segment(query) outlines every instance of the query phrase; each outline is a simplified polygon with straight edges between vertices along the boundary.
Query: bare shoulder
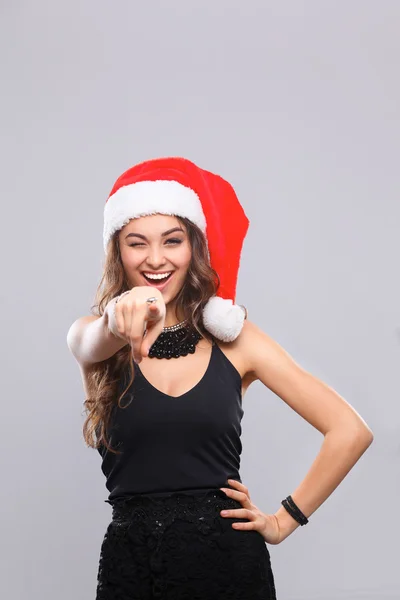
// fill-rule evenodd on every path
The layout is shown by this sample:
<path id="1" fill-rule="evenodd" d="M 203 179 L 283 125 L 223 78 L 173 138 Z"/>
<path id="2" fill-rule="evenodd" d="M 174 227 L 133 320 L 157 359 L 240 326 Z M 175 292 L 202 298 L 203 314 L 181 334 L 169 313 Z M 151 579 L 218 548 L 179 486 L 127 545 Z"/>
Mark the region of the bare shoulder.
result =
<path id="1" fill-rule="evenodd" d="M 259 379 L 269 387 L 273 387 L 274 377 L 279 369 L 287 368 L 288 366 L 300 368 L 286 350 L 275 340 L 268 334 L 253 322 L 247 319 L 245 321 L 241 332 L 237 339 L 237 351 L 242 358 L 247 376 Z"/>
<path id="2" fill-rule="evenodd" d="M 80 317 L 73 322 L 69 329 L 68 334 L 68 340 L 71 336 L 72 337 L 78 333 L 80 333 L 87 323 L 93 322 L 101 317 L 94 315 L 87 315 L 89 316 L 84 316 Z"/>
<path id="3" fill-rule="evenodd" d="M 254 363 L 251 358 L 251 350 L 257 342 L 257 336 L 262 332 L 250 321 L 246 319 L 244 322 L 243 327 L 238 337 L 232 342 L 225 343 L 223 342 L 217 342 L 221 349 L 240 374 L 243 382 L 243 390 L 247 389 L 251 383 L 257 379 L 257 376 L 254 367 Z"/>
<path id="4" fill-rule="evenodd" d="M 93 364 L 83 362 L 79 356 L 78 350 L 81 337 L 86 325 L 100 318 L 100 317 L 93 315 L 81 317 L 74 321 L 69 330 L 67 336 L 67 343 L 70 350 L 77 362 L 80 373 L 85 396 L 88 397 L 89 393 L 88 377 L 93 367 Z"/>
<path id="5" fill-rule="evenodd" d="M 221 348 L 237 369 L 241 374 L 242 378 L 248 385 L 256 380 L 260 380 L 273 390 L 276 371 L 272 366 L 278 367 L 288 363 L 295 364 L 289 355 L 276 341 L 253 322 L 246 318 L 239 336 L 231 343 L 221 344 Z"/>
<path id="6" fill-rule="evenodd" d="M 67 336 L 67 344 L 69 349 L 78 362 L 80 366 L 85 366 L 80 364 L 82 362 L 79 358 L 78 351 L 79 345 L 86 325 L 99 319 L 101 317 L 94 315 L 80 317 L 73 322 L 68 331 Z"/>
<path id="7" fill-rule="evenodd" d="M 245 359 L 247 359 L 247 369 L 250 373 L 255 371 L 255 366 L 254 358 L 258 356 L 258 345 L 262 344 L 264 352 L 269 349 L 271 350 L 278 347 L 278 344 L 264 331 L 253 322 L 247 319 L 244 323 L 241 333 L 238 337 L 238 346 Z"/>

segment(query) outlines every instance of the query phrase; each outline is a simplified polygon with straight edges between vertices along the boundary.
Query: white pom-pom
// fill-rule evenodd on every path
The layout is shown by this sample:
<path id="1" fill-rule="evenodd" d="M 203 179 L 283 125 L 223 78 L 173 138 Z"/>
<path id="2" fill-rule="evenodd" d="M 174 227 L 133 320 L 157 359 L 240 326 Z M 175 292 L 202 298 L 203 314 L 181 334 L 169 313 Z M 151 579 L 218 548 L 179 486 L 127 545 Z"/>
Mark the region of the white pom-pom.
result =
<path id="1" fill-rule="evenodd" d="M 212 296 L 203 309 L 203 320 L 205 328 L 218 339 L 227 342 L 231 342 L 237 338 L 242 329 L 245 317 L 245 312 L 239 305 L 233 304 L 232 300 L 222 298 L 217 296 Z"/>

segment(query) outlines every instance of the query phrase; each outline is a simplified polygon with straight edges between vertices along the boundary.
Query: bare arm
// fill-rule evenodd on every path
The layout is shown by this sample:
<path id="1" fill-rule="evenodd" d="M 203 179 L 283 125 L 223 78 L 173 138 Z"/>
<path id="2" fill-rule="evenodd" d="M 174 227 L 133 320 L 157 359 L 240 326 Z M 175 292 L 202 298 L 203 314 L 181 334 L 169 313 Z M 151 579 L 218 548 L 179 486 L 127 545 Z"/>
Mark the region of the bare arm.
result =
<path id="1" fill-rule="evenodd" d="M 282 347 L 252 323 L 246 320 L 242 343 L 248 371 L 276 394 L 303 418 L 324 436 L 321 448 L 304 479 L 291 495 L 294 501 L 307 518 L 312 515 L 333 492 L 363 454 L 373 441 L 373 432 L 352 406 L 333 389 L 298 365 Z M 282 505 L 275 514 L 279 524 L 281 542 L 299 526 Z"/>
<path id="2" fill-rule="evenodd" d="M 325 434 L 321 449 L 303 480 L 291 495 L 294 501 L 304 514 L 308 517 L 318 509 L 334 491 L 364 453 L 373 441 L 373 433 L 362 429 L 346 430 L 342 428 L 331 431 Z M 292 532 L 300 526 L 295 519 L 294 520 L 282 505 L 275 514 L 279 524 L 280 532 L 280 542 L 287 538 Z"/>
<path id="3" fill-rule="evenodd" d="M 67 343 L 70 350 L 80 365 L 84 366 L 99 362 L 106 360 L 112 356 L 128 343 L 126 339 L 119 336 L 114 317 L 114 307 L 115 299 L 112 299 L 107 305 L 103 315 L 101 317 L 93 316 L 85 316 L 78 319 L 71 325 L 67 335 Z"/>

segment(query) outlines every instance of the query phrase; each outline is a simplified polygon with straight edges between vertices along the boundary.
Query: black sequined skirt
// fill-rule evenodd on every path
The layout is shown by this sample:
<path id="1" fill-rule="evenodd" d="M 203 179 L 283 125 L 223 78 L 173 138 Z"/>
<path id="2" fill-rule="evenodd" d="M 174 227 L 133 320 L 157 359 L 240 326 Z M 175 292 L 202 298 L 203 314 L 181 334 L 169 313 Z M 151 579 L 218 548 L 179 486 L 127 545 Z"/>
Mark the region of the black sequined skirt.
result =
<path id="1" fill-rule="evenodd" d="M 240 503 L 227 496 L 219 489 L 161 494 L 138 495 L 112 501 L 112 520 L 108 526 L 101 546 L 98 573 L 96 600 L 276 600 L 274 580 L 268 548 L 261 534 L 253 530 L 237 530 L 232 528 L 232 522 L 244 522 L 248 519 L 222 517 L 219 513 L 223 508 L 232 509 L 242 508 Z"/>

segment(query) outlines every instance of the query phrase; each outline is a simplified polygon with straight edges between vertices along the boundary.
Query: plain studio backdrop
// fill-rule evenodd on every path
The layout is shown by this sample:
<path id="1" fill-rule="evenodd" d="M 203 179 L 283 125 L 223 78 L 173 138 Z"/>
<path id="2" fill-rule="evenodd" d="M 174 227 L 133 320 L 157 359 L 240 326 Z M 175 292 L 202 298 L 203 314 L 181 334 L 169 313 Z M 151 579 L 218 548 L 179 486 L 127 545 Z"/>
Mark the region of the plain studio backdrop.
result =
<path id="1" fill-rule="evenodd" d="M 305 368 L 332 386 L 359 411 L 375 434 L 374 442 L 340 486 L 312 517 L 279 546 L 269 546 L 279 600 L 386 600 L 400 597 L 399 569 L 400 351 L 399 221 L 400 91 L 400 3 L 394 0 L 229 1 L 225 0 L 118 1 L 2 1 L 1 6 L 1 43 L 2 289 L 2 448 L 0 596 L 9 600 L 86 600 L 94 598 L 100 546 L 112 513 L 97 451 L 87 448 L 82 436 L 84 394 L 77 363 L 67 348 L 66 333 L 76 317 L 89 314 L 104 261 L 102 242 L 103 207 L 115 179 L 134 163 L 157 156 L 183 155 L 232 182 L 251 222 L 243 251 L 236 300 L 249 308 L 249 318 L 275 339 Z M 275 512 L 306 475 L 324 437 L 258 381 L 244 397 L 242 477 L 256 504 L 266 512 Z"/>

